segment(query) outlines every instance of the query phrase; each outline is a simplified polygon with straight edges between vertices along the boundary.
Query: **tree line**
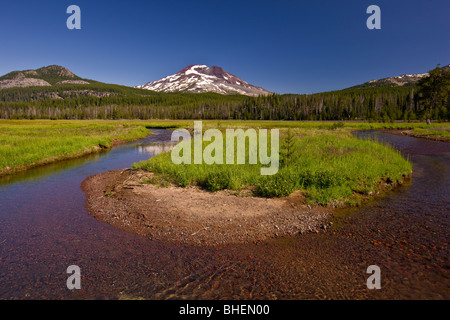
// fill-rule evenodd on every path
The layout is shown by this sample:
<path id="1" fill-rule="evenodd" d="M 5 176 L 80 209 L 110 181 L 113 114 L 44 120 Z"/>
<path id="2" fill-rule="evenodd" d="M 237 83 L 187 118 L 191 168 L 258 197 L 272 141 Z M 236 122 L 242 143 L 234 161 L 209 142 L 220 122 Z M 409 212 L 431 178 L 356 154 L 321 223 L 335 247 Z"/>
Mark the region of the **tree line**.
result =
<path id="1" fill-rule="evenodd" d="M 100 84 L 89 86 L 64 85 L 56 89 L 52 87 L 36 88 L 19 88 L 0 90 L 0 118 L 5 119 L 102 119 L 106 120 L 123 119 L 225 119 L 248 120 L 369 120 L 386 122 L 397 120 L 409 121 L 430 119 L 445 121 L 450 120 L 450 71 L 437 68 L 429 72 L 430 76 L 420 81 L 418 86 L 398 87 L 355 88 L 314 94 L 276 94 L 254 97 L 238 96 L 227 96 L 211 93 L 200 94 L 186 93 L 160 93 L 119 86 Z"/>

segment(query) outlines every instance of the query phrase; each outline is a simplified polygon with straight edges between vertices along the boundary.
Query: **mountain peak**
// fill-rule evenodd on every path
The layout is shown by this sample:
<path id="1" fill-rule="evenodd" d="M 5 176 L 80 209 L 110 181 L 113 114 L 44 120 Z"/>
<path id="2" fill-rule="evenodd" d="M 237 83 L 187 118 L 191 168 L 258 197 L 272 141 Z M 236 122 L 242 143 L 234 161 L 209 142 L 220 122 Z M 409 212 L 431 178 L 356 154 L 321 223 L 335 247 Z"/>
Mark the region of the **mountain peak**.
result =
<path id="1" fill-rule="evenodd" d="M 150 82 L 144 85 L 136 87 L 155 91 L 168 92 L 191 92 L 195 93 L 212 92 L 223 94 L 239 94 L 253 96 L 270 94 L 270 92 L 262 88 L 251 85 L 243 80 L 229 73 L 219 66 L 215 66 L 209 67 L 205 65 L 190 65 L 175 74 L 156 81 Z"/>
<path id="2" fill-rule="evenodd" d="M 55 65 L 51 65 L 49 66 L 40 68 L 35 71 L 39 74 L 40 73 L 46 75 L 54 75 L 59 77 L 68 78 L 76 78 L 76 76 L 70 71 L 68 69 L 61 66 Z"/>
<path id="3" fill-rule="evenodd" d="M 209 68 L 205 65 L 190 65 L 186 67 L 179 72 L 185 72 L 189 70 L 193 70 L 199 68 Z"/>
<path id="4" fill-rule="evenodd" d="M 49 65 L 51 66 L 44 67 L 34 70 L 13 71 L 1 77 L 0 78 L 0 89 L 19 87 L 44 86 L 51 86 L 61 84 L 89 84 L 89 82 L 83 80 L 64 67 L 56 65 Z"/>

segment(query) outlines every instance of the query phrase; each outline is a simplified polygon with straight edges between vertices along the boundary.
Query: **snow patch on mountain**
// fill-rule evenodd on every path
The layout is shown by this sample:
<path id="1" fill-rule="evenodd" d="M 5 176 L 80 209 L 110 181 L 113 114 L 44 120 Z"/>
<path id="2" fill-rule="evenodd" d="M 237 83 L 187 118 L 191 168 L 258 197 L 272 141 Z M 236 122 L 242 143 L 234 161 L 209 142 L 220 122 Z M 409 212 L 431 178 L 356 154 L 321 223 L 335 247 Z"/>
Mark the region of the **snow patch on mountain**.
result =
<path id="1" fill-rule="evenodd" d="M 138 88 L 163 92 L 190 92 L 194 93 L 213 92 L 221 94 L 239 94 L 251 96 L 266 95 L 270 94 L 270 92 L 260 87 L 254 86 L 227 72 L 220 67 L 216 66 L 209 67 L 205 65 L 192 65 L 185 68 L 176 74 L 168 76 L 156 81 L 150 82 L 144 85 L 136 86 Z"/>

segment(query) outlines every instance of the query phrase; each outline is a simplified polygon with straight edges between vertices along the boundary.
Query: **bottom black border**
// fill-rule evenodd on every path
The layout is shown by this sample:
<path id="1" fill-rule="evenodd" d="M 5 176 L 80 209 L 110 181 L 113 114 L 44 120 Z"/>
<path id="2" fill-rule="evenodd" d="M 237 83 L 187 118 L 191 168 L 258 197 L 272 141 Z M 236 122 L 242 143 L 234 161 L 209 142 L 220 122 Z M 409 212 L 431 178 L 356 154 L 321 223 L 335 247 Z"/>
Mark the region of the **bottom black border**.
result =
<path id="1" fill-rule="evenodd" d="M 345 301 L 244 301 L 212 301 L 208 300 L 202 301 L 115 301 L 111 300 L 105 301 L 49 301 L 0 301 L 0 307 L 5 316 L 9 310 L 16 316 L 29 312 L 33 316 L 40 314 L 44 315 L 67 316 L 75 318 L 97 317 L 104 319 L 110 316 L 115 318 L 119 317 L 141 319 L 253 319 L 311 319 L 328 317 L 351 318 L 361 319 L 374 317 L 381 318 L 395 314 L 401 315 L 402 319 L 406 316 L 417 316 L 419 312 L 424 313 L 428 316 L 444 314 L 448 305 L 447 301 Z M 194 310 L 200 314 L 183 314 L 182 308 L 186 310 L 188 306 L 190 311 Z M 207 314 L 207 310 L 213 311 Z"/>

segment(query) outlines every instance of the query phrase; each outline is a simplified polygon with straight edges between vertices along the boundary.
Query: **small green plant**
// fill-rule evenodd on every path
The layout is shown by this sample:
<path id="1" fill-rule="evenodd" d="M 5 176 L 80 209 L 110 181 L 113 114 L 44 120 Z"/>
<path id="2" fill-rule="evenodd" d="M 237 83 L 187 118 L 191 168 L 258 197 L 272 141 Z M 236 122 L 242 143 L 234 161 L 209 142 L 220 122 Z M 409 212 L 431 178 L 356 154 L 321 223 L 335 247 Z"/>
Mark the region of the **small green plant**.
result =
<path id="1" fill-rule="evenodd" d="M 342 122 L 336 122 L 338 123 L 333 123 L 330 128 L 330 130 L 335 130 L 339 128 L 342 128 L 346 125 Z"/>
<path id="2" fill-rule="evenodd" d="M 161 176 L 154 176 L 151 178 L 143 178 L 142 181 L 143 184 L 150 184 L 155 185 L 159 187 L 167 187 L 171 184 L 168 181 Z"/>
<path id="3" fill-rule="evenodd" d="M 295 151 L 295 144 L 294 135 L 291 130 L 291 128 L 289 128 L 287 132 L 287 135 L 285 139 L 284 139 L 281 147 L 280 160 L 282 167 L 285 166 L 289 166 L 289 165 L 293 160 L 294 155 Z"/>
<path id="4" fill-rule="evenodd" d="M 115 192 L 111 191 L 105 191 L 104 193 L 105 197 L 109 197 L 115 194 Z"/>
<path id="5" fill-rule="evenodd" d="M 176 178 L 175 179 L 178 185 L 178 186 L 182 187 L 186 187 L 190 185 L 191 183 L 191 181 L 189 177 L 183 172 L 179 172 L 181 173 L 176 174 Z"/>

